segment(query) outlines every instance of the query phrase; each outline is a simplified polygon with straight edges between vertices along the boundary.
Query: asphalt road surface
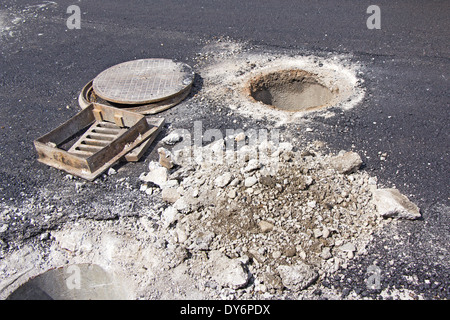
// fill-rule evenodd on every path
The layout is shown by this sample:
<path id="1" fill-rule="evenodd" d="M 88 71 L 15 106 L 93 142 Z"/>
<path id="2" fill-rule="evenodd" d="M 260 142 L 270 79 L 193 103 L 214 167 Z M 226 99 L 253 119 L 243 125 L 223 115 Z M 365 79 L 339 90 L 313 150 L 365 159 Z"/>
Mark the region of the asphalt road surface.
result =
<path id="1" fill-rule="evenodd" d="M 320 53 L 349 54 L 368 70 L 362 75 L 367 97 L 356 107 L 327 119 L 316 119 L 311 138 L 324 140 L 333 150 L 352 149 L 362 154 L 366 170 L 379 178 L 382 184 L 397 187 L 421 208 L 423 219 L 411 222 L 407 221 L 397 224 L 396 239 L 391 238 L 392 230 L 385 230 L 376 236 L 366 257 L 357 259 L 323 285 L 340 288 L 344 298 L 352 289 L 362 296 L 377 298 L 376 294 L 365 291 L 364 281 L 367 268 L 376 261 L 382 272 L 382 283 L 408 289 L 429 299 L 450 298 L 449 262 L 450 224 L 448 183 L 450 179 L 448 167 L 450 121 L 449 96 L 450 58 L 450 1 L 330 1 L 222 0 L 218 1 L 170 0 L 138 1 L 75 1 L 69 0 L 43 1 L 3 0 L 0 6 L 0 157 L 0 199 L 3 204 L 17 206 L 35 196 L 43 185 L 51 190 L 68 183 L 64 178 L 64 174 L 36 162 L 33 140 L 64 122 L 79 110 L 76 98 L 84 85 L 104 69 L 120 62 L 141 58 L 160 57 L 191 63 L 206 42 L 220 37 L 249 43 L 262 49 Z M 2 235 L 4 247 L 17 238 L 29 239 L 54 226 L 44 224 L 37 228 L 18 222 L 10 232 Z M 77 4 L 81 10 L 81 29 L 69 30 L 66 25 L 68 6 Z M 366 8 L 373 3 L 381 8 L 381 29 L 368 29 Z M 175 111 L 168 111 L 166 116 L 176 125 Z M 139 163 L 132 171 L 143 172 L 145 164 Z M 380 160 L 379 152 L 388 154 L 385 161 Z M 92 193 L 98 195 L 102 188 L 98 187 Z M 210 119 L 212 125 L 221 121 Z"/>

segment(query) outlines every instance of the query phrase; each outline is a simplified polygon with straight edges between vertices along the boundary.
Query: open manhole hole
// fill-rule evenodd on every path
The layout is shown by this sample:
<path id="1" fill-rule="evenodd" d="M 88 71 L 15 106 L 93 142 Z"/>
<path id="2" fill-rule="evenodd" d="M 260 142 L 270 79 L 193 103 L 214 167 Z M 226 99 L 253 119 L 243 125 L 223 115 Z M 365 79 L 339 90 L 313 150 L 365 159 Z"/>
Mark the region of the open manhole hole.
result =
<path id="1" fill-rule="evenodd" d="M 249 94 L 253 99 L 273 108 L 284 111 L 294 112 L 303 111 L 308 111 L 326 107 L 331 105 L 337 93 L 338 89 L 332 90 L 320 82 L 317 75 L 311 73 L 303 70 L 281 70 L 260 75 L 251 79 L 248 85 Z"/>
<path id="2" fill-rule="evenodd" d="M 130 299 L 128 291 L 115 274 L 106 271 L 98 265 L 88 264 L 77 264 L 49 270 L 37 276 L 32 278 L 22 285 L 8 296 L 7 300 L 123 300 Z"/>

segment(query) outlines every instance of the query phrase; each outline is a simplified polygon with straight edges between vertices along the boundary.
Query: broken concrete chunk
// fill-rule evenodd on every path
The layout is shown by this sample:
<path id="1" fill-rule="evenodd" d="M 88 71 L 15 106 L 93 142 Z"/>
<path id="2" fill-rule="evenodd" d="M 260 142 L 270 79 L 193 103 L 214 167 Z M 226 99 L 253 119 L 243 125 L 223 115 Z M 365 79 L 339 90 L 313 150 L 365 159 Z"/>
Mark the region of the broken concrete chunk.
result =
<path id="1" fill-rule="evenodd" d="M 190 245 L 188 249 L 193 250 L 209 250 L 212 242 L 215 236 L 214 232 L 208 231 L 204 232 L 199 230 L 199 231 L 194 232 L 194 233 L 192 237 L 193 241 L 191 245 Z"/>
<path id="2" fill-rule="evenodd" d="M 158 149 L 159 159 L 159 164 L 164 167 L 168 169 L 172 169 L 173 168 L 175 164 L 173 154 L 168 150 L 162 147 Z"/>
<path id="3" fill-rule="evenodd" d="M 161 140 L 162 143 L 170 145 L 174 145 L 182 140 L 182 136 L 179 134 L 175 132 L 173 132 L 171 133 Z"/>
<path id="4" fill-rule="evenodd" d="M 180 199 L 180 195 L 176 188 L 164 188 L 161 193 L 162 199 L 167 202 L 174 203 L 179 199 Z"/>
<path id="5" fill-rule="evenodd" d="M 406 219 L 412 220 L 416 219 L 421 218 L 420 209 L 405 196 L 400 193 L 397 189 L 393 188 L 386 189 L 378 189 L 373 192 L 373 198 L 372 202 L 376 207 L 379 215 L 385 218 L 389 218 Z"/>
<path id="6" fill-rule="evenodd" d="M 251 177 L 246 178 L 244 182 L 246 188 L 247 187 L 251 187 L 255 185 L 258 181 L 258 180 L 255 176 L 251 176 Z"/>
<path id="7" fill-rule="evenodd" d="M 272 223 L 265 221 L 260 221 L 258 224 L 258 225 L 263 233 L 269 232 L 273 230 L 274 226 Z"/>
<path id="8" fill-rule="evenodd" d="M 227 172 L 222 175 L 218 177 L 214 180 L 214 183 L 217 187 L 222 188 L 228 185 L 230 182 L 232 178 L 231 173 Z"/>
<path id="9" fill-rule="evenodd" d="M 332 257 L 331 250 L 329 247 L 324 247 L 321 252 L 320 257 L 325 260 L 327 260 L 331 258 Z"/>
<path id="10" fill-rule="evenodd" d="M 304 263 L 300 262 L 295 265 L 281 265 L 276 269 L 279 273 L 282 280 L 283 285 L 289 289 L 294 291 L 303 290 L 307 288 L 316 281 L 318 277 L 318 273 L 311 267 Z"/>
<path id="11" fill-rule="evenodd" d="M 349 242 L 350 243 L 347 243 L 343 245 L 339 248 L 341 251 L 348 252 L 355 252 L 356 250 L 356 248 L 354 244 Z"/>
<path id="12" fill-rule="evenodd" d="M 142 174 L 139 179 L 145 182 L 150 182 L 156 185 L 160 186 L 164 184 L 167 180 L 168 178 L 168 172 L 167 168 L 163 167 L 158 163 L 152 161 L 149 165 L 150 172 L 146 173 L 148 174 Z"/>
<path id="13" fill-rule="evenodd" d="M 174 207 L 170 206 L 164 210 L 161 216 L 161 218 L 165 228 L 166 228 L 176 220 L 178 215 L 178 212 Z"/>
<path id="14" fill-rule="evenodd" d="M 248 162 L 247 166 L 241 169 L 241 173 L 248 173 L 257 170 L 261 168 L 261 165 L 257 159 L 252 159 Z"/>
<path id="15" fill-rule="evenodd" d="M 236 142 L 239 142 L 245 140 L 246 136 L 244 132 L 240 132 L 242 133 L 237 134 L 234 139 L 235 139 Z"/>
<path id="16" fill-rule="evenodd" d="M 344 153 L 344 154 L 333 157 L 331 161 L 331 166 L 338 172 L 342 174 L 349 174 L 357 171 L 360 167 L 362 163 L 363 163 L 361 158 L 357 153 L 349 151 L 351 152 L 349 152 Z"/>
<path id="17" fill-rule="evenodd" d="M 223 287 L 231 288 L 235 290 L 246 286 L 249 280 L 249 274 L 246 269 L 242 262 L 238 259 L 230 259 L 220 252 L 215 250 L 210 252 L 209 257 L 212 262 L 212 268 L 211 272 L 212 278 L 216 282 Z"/>

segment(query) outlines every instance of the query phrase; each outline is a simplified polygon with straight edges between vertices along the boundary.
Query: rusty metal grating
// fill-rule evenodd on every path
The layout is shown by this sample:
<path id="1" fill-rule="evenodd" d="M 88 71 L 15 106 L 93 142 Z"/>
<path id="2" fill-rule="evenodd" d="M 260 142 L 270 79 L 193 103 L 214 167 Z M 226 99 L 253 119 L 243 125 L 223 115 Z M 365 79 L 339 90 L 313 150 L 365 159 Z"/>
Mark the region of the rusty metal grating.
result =
<path id="1" fill-rule="evenodd" d="M 35 148 L 38 154 L 38 161 L 48 165 L 88 180 L 93 180 L 122 158 L 127 156 L 131 157 L 126 161 L 136 161 L 142 154 L 143 150 L 141 145 L 148 146 L 149 141 L 153 141 L 161 128 L 163 120 L 155 121 L 153 126 L 143 115 L 99 104 L 91 104 L 62 125 L 34 141 Z M 66 142 L 79 134 L 82 136 L 67 150 L 62 147 Z"/>

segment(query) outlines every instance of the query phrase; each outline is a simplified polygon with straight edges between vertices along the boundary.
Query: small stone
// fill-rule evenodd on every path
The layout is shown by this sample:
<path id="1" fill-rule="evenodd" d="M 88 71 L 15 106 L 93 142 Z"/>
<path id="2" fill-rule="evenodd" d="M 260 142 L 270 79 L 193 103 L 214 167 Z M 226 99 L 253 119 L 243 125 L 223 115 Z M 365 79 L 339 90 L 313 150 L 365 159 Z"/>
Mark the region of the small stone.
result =
<path id="1" fill-rule="evenodd" d="M 236 190 L 232 189 L 228 192 L 227 196 L 231 199 L 232 199 L 236 198 L 237 194 Z"/>
<path id="2" fill-rule="evenodd" d="M 107 173 L 109 177 L 110 176 L 116 174 L 117 172 L 114 168 L 110 167 L 112 168 L 109 168 Z"/>
<path id="3" fill-rule="evenodd" d="M 185 230 L 183 229 L 177 229 L 176 231 L 178 243 L 182 243 L 187 242 L 185 241 L 189 238 L 188 237 Z"/>
<path id="4" fill-rule="evenodd" d="M 182 140 L 182 136 L 179 134 L 175 132 L 174 132 L 172 133 L 171 133 L 161 140 L 161 142 L 169 145 L 173 145 L 181 141 Z"/>
<path id="5" fill-rule="evenodd" d="M 240 132 L 242 133 L 237 134 L 234 139 L 235 139 L 236 142 L 239 142 L 245 140 L 246 136 L 244 132 Z"/>
<path id="6" fill-rule="evenodd" d="M 348 252 L 352 252 L 356 251 L 356 248 L 354 244 L 349 242 L 343 245 L 339 248 L 341 251 Z"/>
<path id="7" fill-rule="evenodd" d="M 297 249 L 298 252 L 299 250 L 299 257 L 304 260 L 305 260 L 307 256 L 305 252 L 306 251 L 300 250 Z"/>
<path id="8" fill-rule="evenodd" d="M 75 185 L 75 189 L 77 193 L 81 192 L 81 191 L 84 187 L 84 183 L 80 182 L 76 182 Z"/>
<path id="9" fill-rule="evenodd" d="M 146 174 L 141 174 L 140 179 L 145 182 L 150 182 L 154 184 L 159 186 L 163 184 L 167 181 L 168 177 L 168 172 L 167 168 L 163 167 L 162 167 L 158 162 L 156 166 L 153 161 L 153 164 L 149 165 L 150 170 L 151 171 Z"/>
<path id="10" fill-rule="evenodd" d="M 195 233 L 190 237 L 194 239 L 192 243 L 189 247 L 190 250 L 209 250 L 212 242 L 215 236 L 216 235 L 212 232 L 208 231 L 202 231 L 198 230 L 200 231 L 193 232 Z"/>
<path id="11" fill-rule="evenodd" d="M 209 253 L 209 257 L 212 263 L 212 269 L 210 272 L 213 279 L 215 281 L 223 287 L 230 288 L 236 290 L 242 288 L 246 286 L 250 278 L 249 274 L 246 269 L 242 262 L 238 259 L 231 259 L 227 257 L 219 251 L 216 250 Z"/>
<path id="12" fill-rule="evenodd" d="M 44 241 L 49 239 L 50 237 L 50 233 L 46 232 L 45 232 L 41 234 L 40 237 L 40 241 Z"/>
<path id="13" fill-rule="evenodd" d="M 214 180 L 214 183 L 217 187 L 222 188 L 223 188 L 229 184 L 232 178 L 232 177 L 230 172 L 227 172 L 222 175 L 218 177 Z"/>
<path id="14" fill-rule="evenodd" d="M 284 255 L 287 257 L 292 257 L 296 255 L 296 251 L 295 247 L 292 246 L 288 246 L 284 251 Z"/>
<path id="15" fill-rule="evenodd" d="M 250 159 L 246 167 L 241 169 L 242 174 L 243 173 L 248 173 L 257 170 L 261 168 L 261 165 L 257 159 Z"/>
<path id="16" fill-rule="evenodd" d="M 0 233 L 3 233 L 7 231 L 8 229 L 8 224 L 3 224 L 1 225 L 0 226 Z"/>
<path id="17" fill-rule="evenodd" d="M 324 247 L 322 250 L 321 255 L 320 253 L 321 258 L 323 258 L 325 260 L 330 259 L 332 256 L 331 251 L 329 247 Z"/>
<path id="18" fill-rule="evenodd" d="M 181 197 L 176 188 L 164 188 L 161 193 L 162 199 L 167 202 L 171 203 L 175 203 Z"/>
<path id="19" fill-rule="evenodd" d="M 174 161 L 172 153 L 168 150 L 162 147 L 158 149 L 159 158 L 159 162 L 161 165 L 162 166 L 168 169 L 172 169 L 174 166 Z"/>
<path id="20" fill-rule="evenodd" d="M 277 259 L 281 257 L 282 253 L 281 252 L 277 250 L 278 251 L 274 251 L 272 254 L 273 259 Z"/>
<path id="21" fill-rule="evenodd" d="M 258 180 L 255 176 L 251 176 L 251 177 L 246 178 L 244 182 L 245 187 L 251 187 L 255 185 L 258 181 Z"/>
<path id="22" fill-rule="evenodd" d="M 316 281 L 318 277 L 318 273 L 313 269 L 309 266 L 299 261 L 296 265 L 281 265 L 276 269 L 279 273 L 282 280 L 283 285 L 292 291 L 296 291 L 303 290 L 307 288 Z"/>
<path id="23" fill-rule="evenodd" d="M 322 230 L 322 237 L 325 239 L 329 237 L 330 233 L 331 232 L 327 229 L 329 228 L 324 227 Z"/>
<path id="24" fill-rule="evenodd" d="M 198 197 L 200 192 L 198 188 L 194 188 L 192 191 L 191 196 L 192 194 L 192 197 L 196 198 Z"/>
<path id="25" fill-rule="evenodd" d="M 232 186 L 237 186 L 240 182 L 241 181 L 237 178 L 236 178 L 232 180 L 229 185 Z"/>
<path id="26" fill-rule="evenodd" d="M 307 204 L 307 206 L 311 208 L 315 208 L 316 206 L 316 201 L 312 200 L 313 201 L 308 201 Z"/>
<path id="27" fill-rule="evenodd" d="M 260 221 L 258 224 L 258 225 L 263 233 L 269 232 L 273 230 L 274 226 L 272 223 L 265 221 Z"/>
<path id="28" fill-rule="evenodd" d="M 181 211 L 185 211 L 189 209 L 189 205 L 187 201 L 186 202 L 186 198 L 182 196 L 183 197 L 181 197 L 173 203 L 173 205 L 177 210 Z"/>
<path id="29" fill-rule="evenodd" d="M 174 207 L 170 206 L 164 210 L 161 216 L 164 227 L 166 228 L 176 220 L 178 213 L 178 212 Z"/>
<path id="30" fill-rule="evenodd" d="M 322 231 L 319 229 L 315 229 L 313 230 L 314 236 L 316 239 L 322 236 Z"/>

